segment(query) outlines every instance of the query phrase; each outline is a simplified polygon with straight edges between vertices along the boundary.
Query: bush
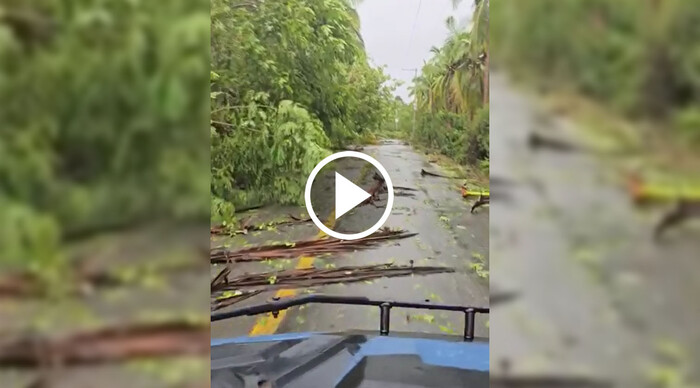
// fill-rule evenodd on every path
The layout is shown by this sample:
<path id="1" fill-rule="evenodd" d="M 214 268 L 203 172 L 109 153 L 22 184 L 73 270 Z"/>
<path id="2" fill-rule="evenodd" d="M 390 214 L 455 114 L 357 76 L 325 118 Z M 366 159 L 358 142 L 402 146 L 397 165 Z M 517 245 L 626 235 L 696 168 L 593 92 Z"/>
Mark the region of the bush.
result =
<path id="1" fill-rule="evenodd" d="M 695 107 L 691 107 L 678 112 L 674 115 L 673 126 L 682 136 L 688 139 L 692 142 L 700 142 L 700 108 Z"/>
<path id="2" fill-rule="evenodd" d="M 215 200 L 212 217 L 216 219 L 225 219 L 231 216 L 233 207 L 270 201 L 285 203 L 301 203 L 305 179 L 316 164 L 328 154 L 330 145 L 319 120 L 310 115 L 308 111 L 291 101 L 283 101 L 276 107 L 269 104 L 264 92 L 250 97 L 245 109 L 240 109 L 236 114 L 229 116 L 230 124 L 212 128 L 212 152 L 211 156 L 212 182 L 211 190 Z M 230 134 L 235 128 L 236 136 Z"/>
<path id="3" fill-rule="evenodd" d="M 54 262 L 61 244 L 67 239 L 147 220 L 185 216 L 208 218 L 207 167 L 210 159 L 205 146 L 207 139 L 206 119 L 209 113 L 206 72 L 209 66 L 209 17 L 196 2 L 179 0 L 163 3 L 114 0 L 75 2 L 45 0 L 28 2 L 16 1 L 0 6 L 0 31 L 0 210 L 2 221 L 0 243 L 0 263 L 22 259 L 25 264 Z M 36 25 L 23 27 L 11 21 L 14 14 L 28 16 Z"/>
<path id="4" fill-rule="evenodd" d="M 475 164 L 481 161 L 489 159 L 489 109 L 488 106 L 479 110 L 466 130 L 462 135 L 460 139 L 461 151 L 458 156 L 458 160 L 464 163 Z"/>

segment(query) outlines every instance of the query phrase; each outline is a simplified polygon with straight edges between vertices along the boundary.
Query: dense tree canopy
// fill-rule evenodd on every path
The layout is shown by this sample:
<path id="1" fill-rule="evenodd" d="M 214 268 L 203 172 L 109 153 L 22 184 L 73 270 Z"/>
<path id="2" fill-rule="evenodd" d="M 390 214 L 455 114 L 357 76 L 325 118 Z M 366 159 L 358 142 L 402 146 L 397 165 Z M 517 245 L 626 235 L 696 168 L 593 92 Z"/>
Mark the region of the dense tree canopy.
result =
<path id="1" fill-rule="evenodd" d="M 0 263 L 33 264 L 55 261 L 62 241 L 96 231 L 163 216 L 207 216 L 207 176 L 202 174 L 208 162 L 206 139 L 208 51 L 209 21 L 201 2 L 186 0 L 155 2 L 111 0 L 95 1 L 16 1 L 4 1 L 0 8 L 0 169 Z"/>
<path id="2" fill-rule="evenodd" d="M 211 116 L 213 217 L 231 217 L 234 206 L 271 201 L 286 202 L 299 202 L 306 176 L 317 162 L 333 148 L 357 139 L 377 129 L 390 112 L 391 90 L 382 71 L 369 66 L 359 31 L 359 19 L 351 4 L 343 0 L 306 0 L 234 2 L 213 0 L 211 9 L 212 26 L 211 49 L 212 65 L 211 86 L 212 112 Z"/>

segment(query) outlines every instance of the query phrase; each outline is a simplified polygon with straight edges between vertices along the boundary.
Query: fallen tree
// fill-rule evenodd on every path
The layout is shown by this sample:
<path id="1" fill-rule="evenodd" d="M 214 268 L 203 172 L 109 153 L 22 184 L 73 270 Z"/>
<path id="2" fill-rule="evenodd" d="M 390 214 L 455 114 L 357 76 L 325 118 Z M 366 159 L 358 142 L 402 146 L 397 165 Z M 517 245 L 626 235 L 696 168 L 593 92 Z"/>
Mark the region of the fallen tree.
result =
<path id="1" fill-rule="evenodd" d="M 243 262 L 262 261 L 268 259 L 293 258 L 303 256 L 316 256 L 324 254 L 356 251 L 368 249 L 387 241 L 407 238 L 417 235 L 417 233 L 409 233 L 403 230 L 391 230 L 385 228 L 369 236 L 355 240 L 341 240 L 333 238 L 326 238 L 268 245 L 232 251 L 222 247 L 213 248 L 210 253 L 211 263 Z"/>

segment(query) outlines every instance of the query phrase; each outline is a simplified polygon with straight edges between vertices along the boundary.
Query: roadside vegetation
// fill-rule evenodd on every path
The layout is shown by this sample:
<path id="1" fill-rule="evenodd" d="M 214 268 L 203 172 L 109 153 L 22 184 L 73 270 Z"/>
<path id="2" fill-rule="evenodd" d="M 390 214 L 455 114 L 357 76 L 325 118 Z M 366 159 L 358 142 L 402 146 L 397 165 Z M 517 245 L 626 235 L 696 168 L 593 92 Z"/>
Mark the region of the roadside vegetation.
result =
<path id="1" fill-rule="evenodd" d="M 360 33 L 359 17 L 349 0 L 304 0 L 252 2 L 229 2 L 221 0 L 211 0 L 212 35 L 211 40 L 211 166 L 212 218 L 216 221 L 232 219 L 235 209 L 265 203 L 300 203 L 306 176 L 321 159 L 336 149 L 369 137 L 388 118 L 392 99 L 392 84 L 382 70 L 369 65 Z"/>
<path id="2" fill-rule="evenodd" d="M 512 1 L 498 2 L 493 11 L 498 23 L 491 28 L 496 50 L 493 54 L 499 64 L 510 73 L 535 85 L 545 91 L 566 92 L 587 98 L 605 108 L 608 112 L 635 123 L 634 134 L 644 143 L 657 145 L 674 138 L 696 150 L 700 143 L 700 69 L 698 41 L 700 37 L 698 22 L 700 10 L 695 3 L 684 1 L 552 1 L 538 0 L 523 2 Z M 599 120 L 593 127 L 611 129 L 610 120 Z"/>
<path id="3" fill-rule="evenodd" d="M 208 152 L 200 146 L 206 141 L 206 127 L 201 125 L 207 116 L 206 88 L 208 20 L 191 1 L 174 1 L 165 6 L 159 3 L 107 1 L 80 5 L 49 1 L 32 2 L 10 1 L 0 7 L 0 123 L 0 267 L 30 269 L 40 276 L 53 277 L 53 270 L 64 262 L 64 245 L 117 228 L 130 227 L 146 220 L 189 217 L 207 220 L 207 177 L 200 174 L 208 162 Z"/>
<path id="4" fill-rule="evenodd" d="M 411 91 L 417 107 L 415 129 L 411 129 L 409 137 L 411 141 L 428 149 L 448 156 L 464 165 L 479 166 L 488 172 L 489 149 L 488 70 L 489 56 L 489 0 L 475 1 L 470 26 L 458 27 L 454 18 L 449 18 L 446 22 L 451 34 L 443 45 L 432 49 L 433 56 L 423 67 L 415 80 Z"/>
<path id="5" fill-rule="evenodd" d="M 207 272 L 192 241 L 204 235 L 209 216 L 208 88 L 210 27 L 207 2 L 188 0 L 162 2 L 110 0 L 91 1 L 9 0 L 0 3 L 0 260 L 0 385 L 7 387 L 75 385 L 77 372 L 81 381 L 100 381 L 100 386 L 162 387 L 208 381 L 209 318 L 195 294 L 206 295 L 195 284 L 205 285 Z M 128 369 L 134 364 L 148 363 L 150 373 Z M 168 374 L 167 378 L 152 376 L 156 371 Z M 186 364 L 186 374 L 173 377 Z"/>

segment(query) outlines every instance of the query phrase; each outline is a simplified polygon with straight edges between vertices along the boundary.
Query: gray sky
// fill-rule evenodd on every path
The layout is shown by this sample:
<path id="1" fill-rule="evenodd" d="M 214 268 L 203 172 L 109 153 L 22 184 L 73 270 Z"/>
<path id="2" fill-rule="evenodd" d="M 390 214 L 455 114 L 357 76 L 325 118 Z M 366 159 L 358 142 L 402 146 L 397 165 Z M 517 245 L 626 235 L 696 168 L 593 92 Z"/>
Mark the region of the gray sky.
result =
<path id="1" fill-rule="evenodd" d="M 464 0 L 457 10 L 453 9 L 451 0 L 363 0 L 357 8 L 361 22 L 361 31 L 369 57 L 376 66 L 386 65 L 386 71 L 391 77 L 404 81 L 404 84 L 397 89 L 396 93 L 407 102 L 411 99 L 408 94 L 408 87 L 414 75 L 413 71 L 401 71 L 405 68 L 421 68 L 424 62 L 431 57 L 430 48 L 434 46 L 440 47 L 449 34 L 445 21 L 450 15 L 454 15 L 458 23 L 465 22 L 470 18 L 473 1 Z"/>

